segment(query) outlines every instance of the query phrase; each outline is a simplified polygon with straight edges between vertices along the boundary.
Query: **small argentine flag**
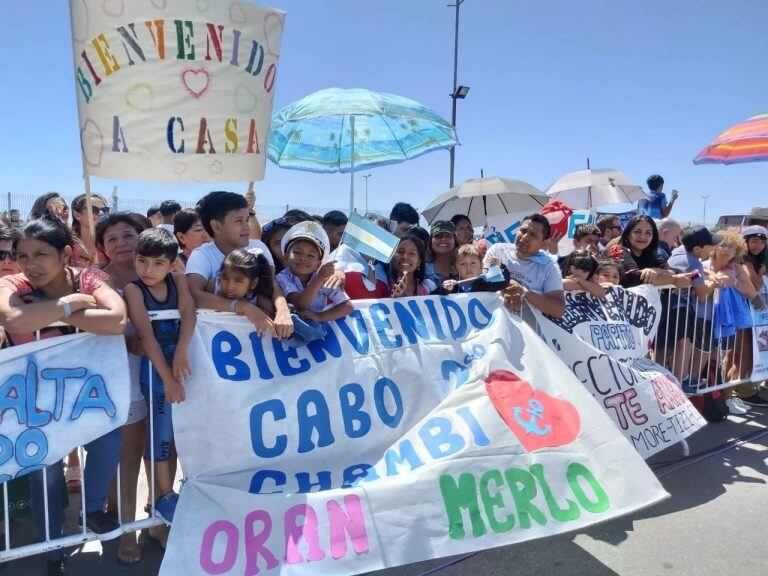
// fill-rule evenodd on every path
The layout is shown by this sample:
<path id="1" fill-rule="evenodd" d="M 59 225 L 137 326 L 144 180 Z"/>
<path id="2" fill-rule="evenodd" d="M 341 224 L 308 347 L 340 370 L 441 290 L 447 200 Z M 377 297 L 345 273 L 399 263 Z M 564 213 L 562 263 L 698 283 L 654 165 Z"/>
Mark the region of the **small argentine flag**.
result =
<path id="1" fill-rule="evenodd" d="M 398 238 L 369 220 L 365 218 L 354 212 L 349 218 L 340 243 L 348 246 L 359 253 L 385 263 L 389 262 L 399 242 Z"/>

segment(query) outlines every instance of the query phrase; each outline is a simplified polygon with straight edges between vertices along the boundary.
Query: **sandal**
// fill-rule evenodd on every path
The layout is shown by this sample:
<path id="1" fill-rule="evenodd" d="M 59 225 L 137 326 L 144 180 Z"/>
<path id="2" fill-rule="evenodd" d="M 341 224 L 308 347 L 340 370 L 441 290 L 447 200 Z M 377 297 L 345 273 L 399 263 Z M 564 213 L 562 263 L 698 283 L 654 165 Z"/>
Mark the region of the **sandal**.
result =
<path id="1" fill-rule="evenodd" d="M 135 541 L 135 535 L 131 534 L 134 538 L 132 542 L 129 542 L 127 546 L 123 546 L 122 539 L 117 551 L 117 563 L 123 566 L 135 564 L 141 561 L 141 548 Z"/>
<path id="2" fill-rule="evenodd" d="M 70 493 L 77 493 L 81 491 L 81 470 L 79 466 L 68 466 L 65 473 L 65 478 L 67 490 Z"/>

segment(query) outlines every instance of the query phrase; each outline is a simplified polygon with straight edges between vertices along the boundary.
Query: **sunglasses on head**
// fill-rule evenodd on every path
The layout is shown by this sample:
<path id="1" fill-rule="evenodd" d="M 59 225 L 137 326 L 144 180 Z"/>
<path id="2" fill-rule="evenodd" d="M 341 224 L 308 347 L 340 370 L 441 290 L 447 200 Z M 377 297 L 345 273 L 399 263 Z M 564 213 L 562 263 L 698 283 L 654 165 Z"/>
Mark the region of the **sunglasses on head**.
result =
<path id="1" fill-rule="evenodd" d="M 276 219 L 269 222 L 262 227 L 262 234 L 269 233 L 275 226 L 279 226 L 286 225 L 288 222 L 285 217 L 281 217 Z"/>
<path id="2" fill-rule="evenodd" d="M 12 251 L 0 250 L 0 261 L 4 261 L 8 259 L 15 261 L 15 256 Z"/>

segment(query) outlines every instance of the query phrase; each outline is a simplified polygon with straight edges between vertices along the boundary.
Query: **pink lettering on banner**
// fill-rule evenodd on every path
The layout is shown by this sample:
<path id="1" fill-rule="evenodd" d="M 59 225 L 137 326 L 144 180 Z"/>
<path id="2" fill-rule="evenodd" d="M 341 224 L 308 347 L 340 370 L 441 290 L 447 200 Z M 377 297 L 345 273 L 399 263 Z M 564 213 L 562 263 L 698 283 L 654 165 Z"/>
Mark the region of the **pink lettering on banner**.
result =
<path id="1" fill-rule="evenodd" d="M 311 506 L 302 504 L 290 508 L 286 513 L 284 519 L 284 528 L 286 547 L 285 557 L 286 563 L 291 564 L 301 563 L 304 559 L 299 551 L 299 544 L 303 538 L 309 546 L 307 559 L 311 561 L 324 559 L 325 555 L 319 544 L 318 523 L 317 513 Z M 304 516 L 304 524 L 297 524 L 298 518 Z"/>
<path id="2" fill-rule="evenodd" d="M 236 526 L 231 522 L 224 520 L 218 520 L 209 525 L 204 532 L 200 552 L 200 565 L 206 573 L 216 575 L 222 574 L 230 570 L 234 565 L 237 558 L 239 534 Z M 223 558 L 218 562 L 213 559 L 213 550 L 216 539 L 219 534 L 223 534 L 225 539 L 225 550 Z"/>
<path id="3" fill-rule="evenodd" d="M 217 520 L 207 526 L 202 535 L 199 558 L 200 567 L 206 574 L 217 575 L 228 573 L 234 569 L 242 550 L 245 562 L 244 576 L 254 576 L 260 573 L 261 569 L 272 570 L 278 567 L 282 557 L 285 564 L 295 564 L 322 560 L 327 557 L 325 550 L 330 550 L 330 557 L 337 560 L 349 555 L 348 539 L 356 555 L 367 553 L 370 548 L 362 502 L 358 496 L 350 494 L 343 498 L 343 504 L 335 500 L 327 500 L 326 506 L 328 534 L 321 533 L 318 510 L 308 504 L 300 504 L 287 509 L 282 519 L 283 529 L 283 550 L 269 549 L 269 539 L 272 534 L 273 519 L 267 511 L 259 509 L 248 512 L 243 521 L 241 541 L 239 526 L 228 520 Z"/>

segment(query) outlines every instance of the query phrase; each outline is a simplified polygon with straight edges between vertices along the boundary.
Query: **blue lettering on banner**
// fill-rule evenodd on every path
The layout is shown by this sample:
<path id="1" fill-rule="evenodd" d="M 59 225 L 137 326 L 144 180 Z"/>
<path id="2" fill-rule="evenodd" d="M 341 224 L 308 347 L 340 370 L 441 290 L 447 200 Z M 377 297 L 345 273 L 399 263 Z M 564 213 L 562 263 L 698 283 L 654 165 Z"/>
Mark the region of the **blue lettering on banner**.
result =
<path id="1" fill-rule="evenodd" d="M 5 423 L 7 430 L 15 416 L 16 424 L 25 427 L 15 438 L 0 434 L 0 467 L 14 461 L 17 477 L 45 466 L 44 461 L 49 451 L 49 442 L 44 428 L 54 422 L 64 421 L 73 422 L 79 419 L 86 410 L 101 413 L 109 420 L 113 420 L 118 413 L 102 375 L 89 373 L 85 367 L 70 368 L 58 367 L 38 369 L 38 361 L 30 355 L 23 374 L 11 374 L 0 386 L 0 424 Z M 71 407 L 65 405 L 66 391 L 73 387 L 77 392 L 68 394 L 75 399 Z M 1 474 L 0 483 L 13 479 L 10 474 Z"/>
<path id="2" fill-rule="evenodd" d="M 395 348 L 400 348 L 403 344 L 402 336 L 396 335 L 394 340 L 390 339 L 387 332 L 393 329 L 391 322 L 388 318 L 389 313 L 389 309 L 385 304 L 378 303 L 370 306 L 369 311 L 375 327 L 379 339 L 383 346 L 390 349 Z"/>

